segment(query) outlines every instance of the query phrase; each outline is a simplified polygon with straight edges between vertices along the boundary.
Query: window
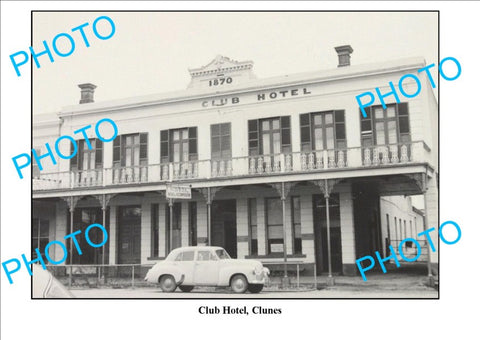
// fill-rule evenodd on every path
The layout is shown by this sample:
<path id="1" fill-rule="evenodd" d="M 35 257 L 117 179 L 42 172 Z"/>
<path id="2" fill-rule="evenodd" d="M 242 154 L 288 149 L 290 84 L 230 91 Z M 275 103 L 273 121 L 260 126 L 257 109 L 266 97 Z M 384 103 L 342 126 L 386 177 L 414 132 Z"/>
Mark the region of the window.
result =
<path id="1" fill-rule="evenodd" d="M 280 117 L 258 120 L 248 120 L 248 126 L 249 154 L 250 156 L 263 155 L 269 155 L 292 152 L 291 151 L 290 115 Z"/>
<path id="2" fill-rule="evenodd" d="M 211 261 L 216 260 L 216 259 L 211 252 L 212 251 L 198 251 L 197 254 L 197 261 Z"/>
<path id="3" fill-rule="evenodd" d="M 397 104 L 388 104 L 384 110 L 382 106 L 372 106 L 365 109 L 367 117 L 361 116 L 361 126 L 362 146 L 366 147 L 374 145 L 386 145 L 410 142 L 410 129 L 409 122 L 408 103 L 401 103 Z"/>
<path id="4" fill-rule="evenodd" d="M 330 150 L 338 148 L 346 148 L 345 117 L 344 110 L 338 110 L 336 111 L 331 111 L 310 113 L 300 114 L 300 121 L 301 145 L 301 151 L 324 150 Z"/>
<path id="5" fill-rule="evenodd" d="M 292 216 L 292 228 L 293 250 L 293 254 L 302 254 L 302 247 L 301 224 L 301 214 L 300 197 L 295 196 L 291 198 Z"/>
<path id="6" fill-rule="evenodd" d="M 194 246 L 198 245 L 197 244 L 197 203 L 193 201 L 192 201 L 188 203 L 189 207 L 189 245 Z"/>
<path id="7" fill-rule="evenodd" d="M 122 135 L 115 138 L 113 146 L 113 167 L 133 167 L 141 165 L 148 165 L 148 133 L 141 133 L 137 134 Z"/>
<path id="8" fill-rule="evenodd" d="M 215 251 L 215 252 L 219 259 L 230 259 L 230 257 L 227 252 L 223 249 L 219 249 Z"/>
<path id="9" fill-rule="evenodd" d="M 266 198 L 266 209 L 267 239 L 268 253 L 283 253 L 283 224 L 282 203 L 280 198 Z"/>
<path id="10" fill-rule="evenodd" d="M 161 130 L 160 135 L 161 139 L 160 143 L 161 163 L 175 162 L 176 163 L 185 162 L 198 159 L 197 148 L 197 127 L 191 127 L 189 128 L 185 128 L 169 130 Z"/>
<path id="11" fill-rule="evenodd" d="M 31 157 L 32 161 L 32 178 L 39 178 L 40 174 L 40 170 L 35 158 L 36 157 Z M 34 148 L 35 151 L 37 155 L 40 155 L 41 153 L 41 148 Z"/>
<path id="12" fill-rule="evenodd" d="M 152 204 L 151 207 L 151 256 L 153 257 L 157 257 L 159 253 L 159 214 L 158 216 L 159 210 L 159 205 L 157 204 Z"/>
<path id="13" fill-rule="evenodd" d="M 211 155 L 212 159 L 226 159 L 231 158 L 232 154 L 231 149 L 231 123 L 224 123 L 222 124 L 217 124 L 211 125 Z"/>
<path id="14" fill-rule="evenodd" d="M 194 259 L 194 251 L 185 251 L 178 254 L 174 261 L 193 261 Z"/>
<path id="15" fill-rule="evenodd" d="M 72 171 L 85 170 L 99 169 L 103 168 L 103 142 L 98 139 L 89 139 L 87 144 L 87 140 L 81 140 L 77 141 L 78 148 L 77 153 L 74 157 L 70 159 L 70 167 Z M 70 152 L 73 153 L 73 146 L 71 143 L 71 148 Z M 91 150 L 89 147 L 88 143 L 90 142 Z"/>
<path id="16" fill-rule="evenodd" d="M 119 182 L 124 183 L 142 181 L 142 182 L 147 181 L 148 177 L 148 133 L 140 133 L 138 134 L 131 134 L 118 136 L 113 142 L 113 168 L 114 166 L 113 174 L 115 183 Z"/>
<path id="17" fill-rule="evenodd" d="M 249 198 L 248 201 L 249 226 L 249 243 L 250 255 L 257 255 L 258 253 L 258 249 L 257 226 L 257 203 L 256 198 Z"/>
<path id="18" fill-rule="evenodd" d="M 32 244 L 31 251 L 32 249 L 32 254 L 31 258 L 33 259 L 38 257 L 35 251 L 37 247 L 44 258 L 44 251 L 46 246 L 49 242 L 49 221 L 44 219 L 33 218 L 32 223 Z"/>
<path id="19" fill-rule="evenodd" d="M 193 261 L 194 259 L 194 251 L 185 251 L 187 252 L 183 252 L 182 262 L 183 261 Z"/>

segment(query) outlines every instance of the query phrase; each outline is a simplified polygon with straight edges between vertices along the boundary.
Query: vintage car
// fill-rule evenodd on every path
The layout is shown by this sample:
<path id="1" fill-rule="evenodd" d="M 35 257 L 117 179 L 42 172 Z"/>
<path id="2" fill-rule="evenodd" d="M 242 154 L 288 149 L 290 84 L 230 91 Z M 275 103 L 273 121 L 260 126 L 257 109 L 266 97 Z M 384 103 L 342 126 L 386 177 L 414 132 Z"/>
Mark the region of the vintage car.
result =
<path id="1" fill-rule="evenodd" d="M 263 267 L 262 263 L 256 260 L 238 259 L 231 259 L 227 252 L 221 247 L 207 246 L 196 246 L 194 247 L 183 247 L 172 250 L 164 261 L 159 262 L 150 269 L 146 275 L 145 280 L 152 283 L 158 283 L 163 292 L 173 292 L 178 286 L 182 292 L 190 292 L 196 286 L 213 286 L 226 287 L 230 286 L 235 293 L 243 293 L 247 290 L 252 293 L 259 293 L 263 288 L 266 279 L 268 275 L 268 269 Z"/>

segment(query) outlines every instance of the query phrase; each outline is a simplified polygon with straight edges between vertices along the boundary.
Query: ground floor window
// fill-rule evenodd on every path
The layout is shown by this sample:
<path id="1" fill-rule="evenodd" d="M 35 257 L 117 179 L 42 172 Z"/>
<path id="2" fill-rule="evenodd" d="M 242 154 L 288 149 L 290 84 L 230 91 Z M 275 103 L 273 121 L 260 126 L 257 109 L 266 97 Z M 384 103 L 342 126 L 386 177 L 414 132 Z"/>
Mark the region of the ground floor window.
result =
<path id="1" fill-rule="evenodd" d="M 31 246 L 32 254 L 32 259 L 37 258 L 38 256 L 35 251 L 36 248 L 38 248 L 44 259 L 46 261 L 44 254 L 44 250 L 46 246 L 49 242 L 49 221 L 44 219 L 33 218 L 32 223 L 32 248 Z"/>
<path id="2" fill-rule="evenodd" d="M 282 206 L 282 202 L 280 198 L 266 198 L 265 201 L 266 210 L 267 238 L 267 248 L 269 254 L 278 253 L 283 253 L 283 221 Z"/>

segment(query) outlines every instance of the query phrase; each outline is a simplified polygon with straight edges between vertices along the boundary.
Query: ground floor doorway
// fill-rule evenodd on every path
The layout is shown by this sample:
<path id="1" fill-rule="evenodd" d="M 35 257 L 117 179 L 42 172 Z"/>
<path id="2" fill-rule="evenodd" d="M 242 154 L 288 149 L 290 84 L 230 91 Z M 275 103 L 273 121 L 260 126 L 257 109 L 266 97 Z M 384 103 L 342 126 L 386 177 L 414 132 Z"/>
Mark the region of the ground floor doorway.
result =
<path id="1" fill-rule="evenodd" d="M 327 226 L 326 205 L 326 201 L 323 195 L 313 195 L 313 208 L 314 226 L 315 256 L 317 269 L 317 273 L 328 272 L 328 249 Z M 332 273 L 342 273 L 342 247 L 340 221 L 340 209 L 339 194 L 331 194 L 329 201 L 330 234 L 331 244 Z"/>
<path id="2" fill-rule="evenodd" d="M 118 226 L 117 230 L 118 240 L 118 264 L 133 264 L 140 263 L 141 257 L 141 206 L 122 206 L 118 208 Z"/>
<path id="3" fill-rule="evenodd" d="M 78 245 L 83 254 L 79 254 L 74 243 L 72 246 L 72 256 L 71 254 L 72 264 L 102 264 L 103 257 L 101 253 L 105 250 L 106 254 L 108 254 L 108 241 L 105 245 L 105 247 L 92 247 L 87 241 L 85 236 L 86 229 L 92 224 L 98 224 L 103 225 L 102 209 L 99 207 L 81 207 L 75 209 L 73 216 L 73 232 L 82 231 L 76 238 Z M 100 228 L 91 228 L 88 235 L 93 244 L 101 244 L 104 238 L 104 234 Z M 108 234 L 108 220 L 105 227 Z M 70 230 L 70 223 L 68 223 L 68 230 Z M 66 221 L 70 222 L 69 217 Z M 105 258 L 105 262 L 109 259 Z"/>
<path id="4" fill-rule="evenodd" d="M 380 211 L 380 197 L 374 185 L 360 183 L 353 186 L 354 204 L 355 246 L 356 254 L 356 258 L 367 256 L 371 256 L 377 251 L 381 254 L 383 254 L 383 245 L 381 232 Z"/>
<path id="5" fill-rule="evenodd" d="M 213 201 L 211 211 L 212 213 L 211 238 L 213 246 L 220 246 L 224 248 L 232 258 L 237 258 L 237 238 L 236 215 L 236 200 L 232 199 L 233 200 L 221 200 Z"/>

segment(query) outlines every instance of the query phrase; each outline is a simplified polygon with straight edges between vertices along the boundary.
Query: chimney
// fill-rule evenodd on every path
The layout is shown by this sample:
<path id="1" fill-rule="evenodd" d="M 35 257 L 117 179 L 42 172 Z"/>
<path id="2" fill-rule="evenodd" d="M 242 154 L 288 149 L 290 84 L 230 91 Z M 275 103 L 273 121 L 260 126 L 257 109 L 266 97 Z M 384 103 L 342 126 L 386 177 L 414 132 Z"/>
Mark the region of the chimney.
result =
<path id="1" fill-rule="evenodd" d="M 89 103 L 93 103 L 94 101 L 94 91 L 96 87 L 96 85 L 89 83 L 85 83 L 83 84 L 79 84 L 78 86 L 81 90 L 81 98 L 79 102 L 80 104 Z"/>
<path id="2" fill-rule="evenodd" d="M 336 53 L 337 51 L 339 61 L 338 66 L 339 67 L 349 66 L 350 64 L 350 55 L 353 51 L 352 47 L 349 45 L 341 45 L 343 46 L 339 46 L 335 47 Z"/>

